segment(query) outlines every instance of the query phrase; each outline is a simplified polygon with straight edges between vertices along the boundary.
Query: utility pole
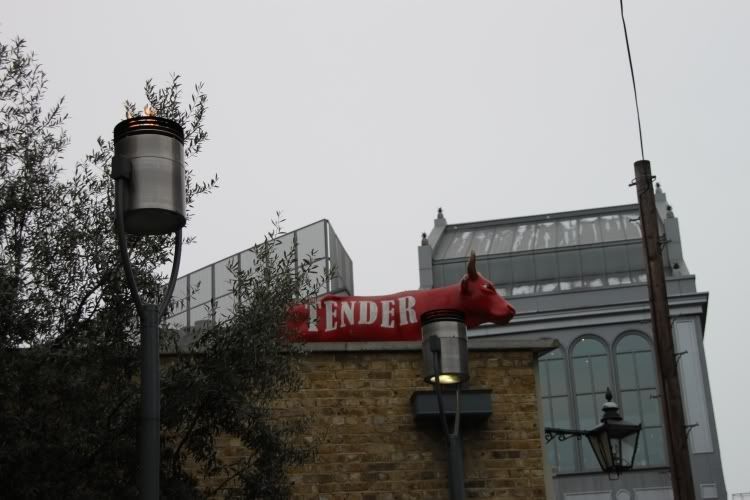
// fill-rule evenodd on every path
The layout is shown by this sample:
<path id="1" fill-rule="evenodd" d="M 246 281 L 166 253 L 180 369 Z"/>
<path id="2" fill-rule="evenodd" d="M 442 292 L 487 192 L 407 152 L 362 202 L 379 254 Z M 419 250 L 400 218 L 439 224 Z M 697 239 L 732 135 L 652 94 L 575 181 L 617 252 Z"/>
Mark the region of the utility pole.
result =
<path id="1" fill-rule="evenodd" d="M 640 220 L 642 229 L 648 275 L 649 294 L 653 334 L 661 380 L 662 396 L 662 408 L 665 421 L 670 462 L 673 497 L 677 500 L 695 500 L 695 496 L 686 428 L 680 388 L 668 305 L 660 238 L 650 163 L 646 160 L 635 161 L 635 180 L 640 210 Z"/>

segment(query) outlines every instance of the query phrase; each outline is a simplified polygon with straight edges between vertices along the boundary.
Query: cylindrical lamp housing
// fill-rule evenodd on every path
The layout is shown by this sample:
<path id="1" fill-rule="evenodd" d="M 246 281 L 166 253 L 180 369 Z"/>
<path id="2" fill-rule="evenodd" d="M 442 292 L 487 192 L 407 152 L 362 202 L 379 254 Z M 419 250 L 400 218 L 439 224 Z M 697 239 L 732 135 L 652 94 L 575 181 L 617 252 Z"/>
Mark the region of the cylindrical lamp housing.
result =
<path id="1" fill-rule="evenodd" d="M 423 365 L 424 381 L 432 384 L 436 383 L 435 373 L 439 373 L 439 383 L 444 384 L 453 384 L 465 382 L 469 379 L 467 338 L 465 320 L 463 312 L 452 310 L 435 310 L 424 313 L 421 318 Z M 439 346 L 438 354 L 439 364 L 435 366 L 435 346 Z M 434 336 L 438 341 L 431 340 Z"/>
<path id="2" fill-rule="evenodd" d="M 184 151 L 184 133 L 182 127 L 172 120 L 160 117 L 142 116 L 121 121 L 114 129 L 114 144 L 113 177 L 125 178 L 124 207 L 124 232 L 135 235 L 155 235 L 175 232 L 185 226 L 186 216 Z"/>

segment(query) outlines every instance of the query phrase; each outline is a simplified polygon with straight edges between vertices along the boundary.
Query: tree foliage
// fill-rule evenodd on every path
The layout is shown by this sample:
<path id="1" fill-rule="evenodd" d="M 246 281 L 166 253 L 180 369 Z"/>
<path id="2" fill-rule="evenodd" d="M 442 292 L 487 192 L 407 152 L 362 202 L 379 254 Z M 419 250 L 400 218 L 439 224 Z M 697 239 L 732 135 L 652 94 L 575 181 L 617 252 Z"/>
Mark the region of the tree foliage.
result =
<path id="1" fill-rule="evenodd" d="M 68 142 L 62 98 L 45 107 L 46 75 L 21 39 L 7 44 L 0 42 L 0 492 L 7 498 L 129 498 L 137 496 L 137 432 L 139 409 L 139 329 L 121 266 L 113 224 L 113 184 L 109 176 L 113 142 L 98 138 L 95 149 L 76 165 L 72 175 L 64 178 L 60 160 Z M 217 493 L 239 498 L 281 498 L 289 492 L 284 468 L 308 458 L 310 449 L 298 443 L 305 423 L 272 418 L 272 402 L 281 392 L 298 388 L 299 345 L 289 342 L 285 321 L 290 304 L 310 299 L 306 290 L 316 290 L 311 259 L 296 267 L 296 255 L 280 253 L 275 244 L 276 229 L 257 249 L 254 269 L 236 272 L 234 315 L 203 334 L 187 348 L 179 349 L 162 368 L 162 494 L 170 498 L 203 498 Z M 198 84 L 186 106 L 183 102 L 181 82 L 177 76 L 161 89 L 147 80 L 145 99 L 160 115 L 176 120 L 185 128 L 187 163 L 199 152 L 207 139 L 205 128 L 206 94 Z M 156 300 L 162 293 L 171 258 L 172 236 L 130 238 L 131 259 L 142 294 Z M 188 168 L 188 213 L 196 199 L 217 187 L 216 177 L 200 182 Z M 239 439 L 247 452 L 227 462 L 216 452 L 219 435 Z M 126 101 L 126 109 L 137 114 L 135 105 Z"/>

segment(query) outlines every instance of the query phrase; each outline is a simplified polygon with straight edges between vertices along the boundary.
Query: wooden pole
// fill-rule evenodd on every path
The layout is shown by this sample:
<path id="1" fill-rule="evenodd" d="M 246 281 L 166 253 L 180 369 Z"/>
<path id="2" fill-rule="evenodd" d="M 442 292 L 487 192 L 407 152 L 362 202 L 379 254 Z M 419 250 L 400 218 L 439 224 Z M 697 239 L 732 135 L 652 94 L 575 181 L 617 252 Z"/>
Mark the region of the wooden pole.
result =
<path id="1" fill-rule="evenodd" d="M 636 185 L 640 210 L 640 220 L 642 229 L 648 276 L 649 294 L 653 333 L 659 371 L 661 376 L 662 395 L 661 399 L 666 431 L 670 462 L 673 497 L 677 500 L 696 500 L 690 461 L 690 455 L 680 388 L 668 305 L 657 213 L 652 180 L 650 161 L 641 160 L 634 163 Z"/>

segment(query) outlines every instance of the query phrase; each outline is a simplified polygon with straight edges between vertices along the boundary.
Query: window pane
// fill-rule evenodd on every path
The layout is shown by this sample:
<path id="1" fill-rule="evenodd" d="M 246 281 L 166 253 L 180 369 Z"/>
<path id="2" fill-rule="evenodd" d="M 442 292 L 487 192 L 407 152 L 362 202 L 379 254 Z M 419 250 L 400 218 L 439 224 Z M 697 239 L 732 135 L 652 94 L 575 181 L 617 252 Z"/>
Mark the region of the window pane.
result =
<path id="1" fill-rule="evenodd" d="M 212 296 L 212 277 L 211 266 L 209 266 L 190 274 L 190 285 L 192 294 L 191 301 L 191 306 L 204 303 L 210 300 Z"/>
<path id="2" fill-rule="evenodd" d="M 606 242 L 623 240 L 625 238 L 625 234 L 620 215 L 606 215 L 600 217 L 600 226 L 602 233 L 602 240 Z"/>
<path id="3" fill-rule="evenodd" d="M 641 239 L 642 237 L 641 228 L 639 218 L 639 216 L 636 212 L 631 214 L 623 214 L 623 221 L 626 237 L 628 239 Z"/>
<path id="4" fill-rule="evenodd" d="M 231 292 L 235 278 L 232 270 L 236 270 L 236 265 L 237 259 L 235 255 L 214 264 L 214 278 L 215 294 L 218 296 Z"/>
<path id="5" fill-rule="evenodd" d="M 512 287 L 511 295 L 529 295 L 535 293 L 535 286 L 532 282 L 527 284 L 519 284 Z"/>
<path id="6" fill-rule="evenodd" d="M 542 394 L 543 397 L 550 395 L 549 387 L 548 370 L 548 365 L 549 363 L 540 359 L 539 364 L 539 375 Z"/>
<path id="7" fill-rule="evenodd" d="M 647 390 L 645 391 L 640 391 L 641 406 L 643 414 L 642 417 L 642 424 L 645 426 L 657 426 L 661 425 L 660 410 L 660 398 L 655 397 L 657 392 L 653 390 Z"/>
<path id="8" fill-rule="evenodd" d="M 648 443 L 648 460 L 650 465 L 661 465 L 666 464 L 664 433 L 662 428 L 658 427 L 659 428 L 651 428 L 642 430 L 643 435 L 639 437 Z"/>
<path id="9" fill-rule="evenodd" d="M 521 256 L 513 256 L 511 260 L 513 279 L 514 284 L 535 281 L 535 274 L 533 257 L 530 255 L 523 255 Z"/>
<path id="10" fill-rule="evenodd" d="M 515 227 L 507 227 L 496 229 L 492 242 L 490 250 L 490 253 L 507 253 L 511 252 L 512 248 L 515 231 Z"/>
<path id="11" fill-rule="evenodd" d="M 558 282 L 555 281 L 553 282 L 538 283 L 536 286 L 536 293 L 551 293 L 557 291 L 558 287 Z"/>
<path id="12" fill-rule="evenodd" d="M 560 288 L 562 291 L 575 289 L 580 288 L 584 285 L 583 284 L 582 280 L 574 280 L 570 281 L 564 280 L 566 281 L 561 281 L 559 282 Z"/>
<path id="13" fill-rule="evenodd" d="M 604 253 L 602 248 L 590 248 L 581 250 L 581 268 L 583 276 L 600 276 L 605 274 L 605 268 Z"/>
<path id="14" fill-rule="evenodd" d="M 617 246 L 612 246 L 604 248 L 606 267 L 606 273 L 609 275 L 619 273 L 629 273 L 629 264 L 626 250 L 627 246 L 621 245 Z"/>
<path id="15" fill-rule="evenodd" d="M 548 222 L 546 223 L 541 223 L 537 224 L 536 238 L 535 249 L 545 249 L 554 248 L 556 245 L 556 222 Z"/>
<path id="16" fill-rule="evenodd" d="M 616 362 L 619 385 L 620 389 L 638 389 L 635 372 L 634 359 L 632 354 L 618 354 L 616 357 Z"/>
<path id="17" fill-rule="evenodd" d="M 617 273 L 615 274 L 609 274 L 607 277 L 607 284 L 610 286 L 627 285 L 632 283 L 631 277 L 629 273 Z"/>
<path id="18" fill-rule="evenodd" d="M 454 234 L 452 239 L 443 256 L 443 258 L 452 258 L 465 257 L 468 253 L 473 234 L 471 231 L 462 231 Z"/>
<path id="19" fill-rule="evenodd" d="M 577 250 L 565 251 L 557 252 L 557 257 L 558 261 L 557 265 L 560 278 L 570 278 L 579 279 L 581 276 L 581 271 L 580 252 Z"/>
<path id="20" fill-rule="evenodd" d="M 558 241 L 558 246 L 572 246 L 578 244 L 578 234 L 577 221 L 574 219 L 570 220 L 558 221 L 557 233 Z"/>
<path id="21" fill-rule="evenodd" d="M 301 261 L 306 258 L 310 257 L 313 251 L 315 260 L 326 257 L 325 238 L 325 221 L 320 221 L 312 225 L 302 229 L 296 232 L 297 244 L 298 260 Z"/>
<path id="22" fill-rule="evenodd" d="M 581 218 L 579 224 L 579 244 L 586 244 L 599 243 L 601 239 L 599 231 L 598 219 L 597 217 Z"/>
<path id="23" fill-rule="evenodd" d="M 493 283 L 498 284 L 508 284 L 512 283 L 512 271 L 511 260 L 508 256 L 503 258 L 493 258 L 488 261 L 490 278 Z"/>
<path id="24" fill-rule="evenodd" d="M 616 349 L 617 353 L 640 351 L 650 351 L 651 347 L 643 336 L 630 334 L 622 338 L 618 343 Z"/>
<path id="25" fill-rule="evenodd" d="M 187 313 L 183 312 L 173 316 L 169 318 L 166 322 L 167 324 L 167 328 L 179 331 L 187 326 Z"/>
<path id="26" fill-rule="evenodd" d="M 539 281 L 557 281 L 557 256 L 553 253 L 542 253 L 534 255 L 535 275 L 536 275 L 535 279 Z"/>
<path id="27" fill-rule="evenodd" d="M 247 250 L 240 253 L 240 262 L 241 270 L 250 272 L 256 268 L 257 266 L 255 262 L 256 256 L 255 252 L 252 250 Z"/>
<path id="28" fill-rule="evenodd" d="M 578 412 L 578 427 L 581 429 L 590 429 L 599 423 L 598 418 L 597 411 L 595 410 L 594 399 L 593 395 L 583 395 L 576 397 Z"/>
<path id="29" fill-rule="evenodd" d="M 560 359 L 558 360 L 553 360 L 545 362 L 548 368 L 550 388 L 550 395 L 567 395 L 567 385 L 564 360 Z"/>
<path id="30" fill-rule="evenodd" d="M 553 415 L 551 409 L 551 402 L 549 398 L 546 398 L 542 400 L 543 405 L 543 409 L 544 423 L 545 427 L 554 427 L 553 419 Z"/>
<path id="31" fill-rule="evenodd" d="M 628 244 L 626 248 L 626 252 L 628 257 L 629 266 L 631 271 L 639 271 L 645 269 L 644 252 L 642 245 L 640 244 Z"/>
<path id="32" fill-rule="evenodd" d="M 517 226 L 515 237 L 513 243 L 512 251 L 515 252 L 533 250 L 535 230 L 535 224 L 526 225 L 522 224 Z"/>
<path id="33" fill-rule="evenodd" d="M 600 341 L 590 338 L 583 338 L 575 344 L 573 352 L 573 357 L 579 357 L 591 355 L 606 355 L 606 350 Z"/>
<path id="34" fill-rule="evenodd" d="M 493 239 L 493 234 L 492 230 L 478 230 L 474 232 L 474 236 L 471 245 L 471 249 L 473 249 L 477 255 L 484 255 L 489 254 Z"/>
<path id="35" fill-rule="evenodd" d="M 575 471 L 575 440 L 571 439 L 563 442 L 557 442 L 558 464 L 558 472 L 563 473 Z"/>
<path id="36" fill-rule="evenodd" d="M 566 396 L 552 398 L 550 399 L 553 417 L 552 419 L 554 427 L 569 428 L 571 427 L 571 421 L 569 413 L 568 398 Z"/>
<path id="37" fill-rule="evenodd" d="M 208 328 L 211 324 L 210 306 L 207 304 L 190 309 L 190 326 L 195 328 L 202 329 Z"/>
<path id="38" fill-rule="evenodd" d="M 608 358 L 604 356 L 591 357 L 591 359 L 594 383 L 594 390 L 597 392 L 605 392 L 607 388 L 613 386 L 610 382 L 610 376 Z"/>
<path id="39" fill-rule="evenodd" d="M 603 279 L 600 277 L 586 277 L 583 281 L 584 287 L 593 288 L 601 287 L 605 284 L 604 283 Z"/>
<path id="40" fill-rule="evenodd" d="M 215 318 L 216 322 L 223 321 L 227 319 L 231 316 L 233 312 L 234 301 L 234 297 L 232 293 L 216 299 L 216 303 Z"/>
<path id="41" fill-rule="evenodd" d="M 169 315 L 175 315 L 187 310 L 188 305 L 187 300 L 188 293 L 187 290 L 187 277 L 181 277 L 176 282 L 173 294 L 170 303 L 170 308 Z"/>
<path id="42" fill-rule="evenodd" d="M 652 353 L 650 352 L 640 352 L 635 354 L 635 363 L 639 384 L 641 388 L 656 387 L 655 370 L 655 365 Z"/>
<path id="43" fill-rule="evenodd" d="M 592 392 L 592 383 L 590 373 L 590 362 L 588 358 L 578 358 L 572 360 L 574 381 L 577 394 Z"/>
<path id="44" fill-rule="evenodd" d="M 639 405 L 638 391 L 622 391 L 620 395 L 621 400 L 620 403 L 621 414 L 624 419 L 633 423 L 637 423 L 641 421 Z"/>

